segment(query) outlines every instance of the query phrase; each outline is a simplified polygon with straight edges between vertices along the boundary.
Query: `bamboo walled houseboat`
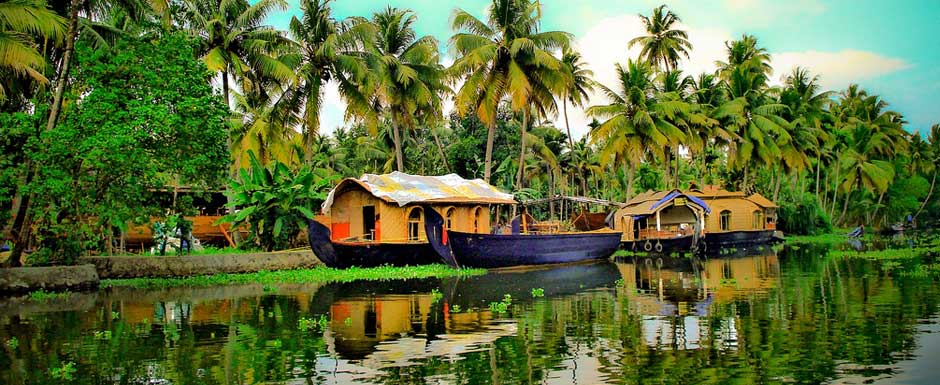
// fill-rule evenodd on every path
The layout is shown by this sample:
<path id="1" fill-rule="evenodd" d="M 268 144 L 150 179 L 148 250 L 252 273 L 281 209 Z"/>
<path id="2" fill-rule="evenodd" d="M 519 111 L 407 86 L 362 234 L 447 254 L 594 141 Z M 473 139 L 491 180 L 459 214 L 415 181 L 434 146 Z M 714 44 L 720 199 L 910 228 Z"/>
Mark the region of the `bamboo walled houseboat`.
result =
<path id="1" fill-rule="evenodd" d="M 725 246 L 766 243 L 773 240 L 776 229 L 776 204 L 758 193 L 747 195 L 742 192 L 733 192 L 722 189 L 716 186 L 705 186 L 704 188 L 689 190 L 689 195 L 698 198 L 709 206 L 713 212 L 705 218 L 705 242 L 707 250 L 716 250 Z"/>
<path id="2" fill-rule="evenodd" d="M 395 172 L 382 175 L 366 174 L 359 178 L 345 178 L 329 194 L 322 207 L 323 216 L 317 221 L 311 221 L 309 228 L 309 240 L 315 253 L 326 265 L 333 267 L 428 264 L 441 262 L 442 258 L 428 243 L 429 230 L 433 237 L 445 237 L 447 229 L 476 234 L 490 233 L 490 206 L 496 204 L 515 204 L 514 196 L 499 191 L 494 187 L 479 179 L 467 180 L 453 174 L 441 176 L 419 176 Z M 433 218 L 442 218 L 442 232 L 436 232 L 434 223 L 426 223 L 428 213 L 424 210 L 434 210 L 436 214 Z M 456 263 L 445 259 L 450 265 Z"/>
<path id="3" fill-rule="evenodd" d="M 639 194 L 613 213 L 610 222 L 611 227 L 621 232 L 622 247 L 629 250 L 665 252 L 694 250 L 698 245 L 703 235 L 707 215 L 711 212 L 709 206 L 697 197 L 677 190 L 656 192 L 650 191 Z"/>

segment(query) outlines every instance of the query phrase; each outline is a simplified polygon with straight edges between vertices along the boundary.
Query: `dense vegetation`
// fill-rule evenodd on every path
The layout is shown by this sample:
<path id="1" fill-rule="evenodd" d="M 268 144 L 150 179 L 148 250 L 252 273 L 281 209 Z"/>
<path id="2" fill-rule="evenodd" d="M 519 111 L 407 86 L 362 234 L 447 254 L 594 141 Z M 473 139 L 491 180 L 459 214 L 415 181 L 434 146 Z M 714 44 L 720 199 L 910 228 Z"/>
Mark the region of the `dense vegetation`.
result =
<path id="1" fill-rule="evenodd" d="M 15 239 L 15 258 L 31 238 L 35 244 L 57 252 L 108 248 L 111 229 L 148 214 L 148 192 L 171 180 L 191 186 L 223 187 L 225 168 L 233 180 L 241 169 L 302 171 L 320 178 L 398 171 L 423 174 L 456 172 L 465 177 L 481 177 L 502 188 L 534 195 L 578 194 L 624 201 L 639 191 L 709 184 L 766 195 L 781 204 L 781 227 L 807 233 L 835 225 L 888 224 L 911 214 L 921 222 L 940 218 L 940 203 L 933 198 L 940 161 L 940 126 L 933 125 L 924 140 L 885 100 L 854 84 L 843 90 L 821 90 L 818 76 L 798 67 L 778 86 L 771 85 L 772 58 L 754 35 L 727 42 L 726 55 L 714 73 L 684 74 L 679 67 L 693 48 L 686 32 L 675 28 L 681 18 L 662 5 L 643 18 L 648 34 L 631 38 L 630 44 L 642 48 L 640 56 L 616 65 L 617 82 L 598 85 L 566 32 L 541 30 L 541 12 L 561 12 L 531 0 L 493 0 L 485 20 L 457 8 L 450 19 L 454 34 L 447 43 L 456 61 L 448 68 L 441 63 L 440 43 L 432 36 L 418 36 L 413 28 L 419 13 L 391 7 L 376 13 L 338 20 L 332 15 L 329 0 L 301 0 L 302 16 L 291 19 L 287 32 L 264 24 L 269 12 L 287 7 L 283 0 L 175 0 L 154 2 L 85 0 L 58 2 L 14 0 L 0 7 L 0 78 L 0 211 L 5 235 Z M 328 85 L 336 85 L 346 106 L 347 124 L 329 136 L 320 134 L 321 109 Z M 595 119 L 586 138 L 571 138 L 567 109 L 582 108 Z M 566 128 L 553 127 L 550 119 L 562 114 Z M 593 91 L 604 97 L 590 106 Z M 455 107 L 448 117 L 444 106 L 450 101 Z M 269 249 L 276 241 L 257 238 Z M 281 234 L 268 222 L 267 234 Z M 227 145 L 231 162 L 224 160 Z"/>

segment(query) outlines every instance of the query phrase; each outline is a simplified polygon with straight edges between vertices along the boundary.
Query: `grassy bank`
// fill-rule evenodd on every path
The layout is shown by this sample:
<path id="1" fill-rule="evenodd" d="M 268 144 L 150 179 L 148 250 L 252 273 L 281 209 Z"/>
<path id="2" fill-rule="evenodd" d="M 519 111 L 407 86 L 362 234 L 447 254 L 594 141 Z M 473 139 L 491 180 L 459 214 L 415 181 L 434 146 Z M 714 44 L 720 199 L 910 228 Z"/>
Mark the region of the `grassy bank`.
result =
<path id="1" fill-rule="evenodd" d="M 184 286 L 202 287 L 238 284 L 319 283 L 340 282 L 347 282 L 359 280 L 367 280 L 378 281 L 437 277 L 439 278 L 448 277 L 481 275 L 486 273 L 486 269 L 456 269 L 443 265 L 425 265 L 410 267 L 389 267 L 336 269 L 324 267 L 309 269 L 278 271 L 263 271 L 254 273 L 238 274 L 221 274 L 174 278 L 144 278 L 122 279 L 107 279 L 101 281 L 101 287 L 130 287 L 150 289 Z"/>

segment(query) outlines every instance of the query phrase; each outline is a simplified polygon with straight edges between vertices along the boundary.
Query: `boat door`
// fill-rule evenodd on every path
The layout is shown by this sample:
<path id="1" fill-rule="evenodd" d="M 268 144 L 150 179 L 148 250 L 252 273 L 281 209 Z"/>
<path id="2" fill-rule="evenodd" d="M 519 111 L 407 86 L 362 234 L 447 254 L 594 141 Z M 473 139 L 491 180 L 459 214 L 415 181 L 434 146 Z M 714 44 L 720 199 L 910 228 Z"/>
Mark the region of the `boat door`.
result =
<path id="1" fill-rule="evenodd" d="M 365 238 L 369 240 L 375 240 L 375 232 L 376 226 L 375 219 L 375 206 L 362 206 L 363 224 L 363 233 Z"/>

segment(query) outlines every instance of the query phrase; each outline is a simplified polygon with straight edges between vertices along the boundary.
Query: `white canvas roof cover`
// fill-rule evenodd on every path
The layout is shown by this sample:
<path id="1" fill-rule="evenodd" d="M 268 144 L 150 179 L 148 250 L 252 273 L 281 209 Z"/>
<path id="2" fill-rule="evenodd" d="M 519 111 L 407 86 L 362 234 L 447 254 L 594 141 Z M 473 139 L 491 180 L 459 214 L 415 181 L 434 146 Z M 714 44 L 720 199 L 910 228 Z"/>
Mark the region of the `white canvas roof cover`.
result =
<path id="1" fill-rule="evenodd" d="M 377 175 L 373 174 L 365 174 L 358 179 L 352 178 L 344 179 L 331 191 L 322 206 L 323 214 L 329 213 L 336 194 L 351 183 L 358 184 L 377 198 L 403 206 L 417 202 L 440 203 L 477 203 L 510 204 L 515 202 L 512 194 L 503 193 L 493 186 L 480 179 L 467 180 L 455 174 L 451 174 L 440 176 L 424 176 L 414 175 L 398 172 L 394 172 L 390 174 Z"/>

